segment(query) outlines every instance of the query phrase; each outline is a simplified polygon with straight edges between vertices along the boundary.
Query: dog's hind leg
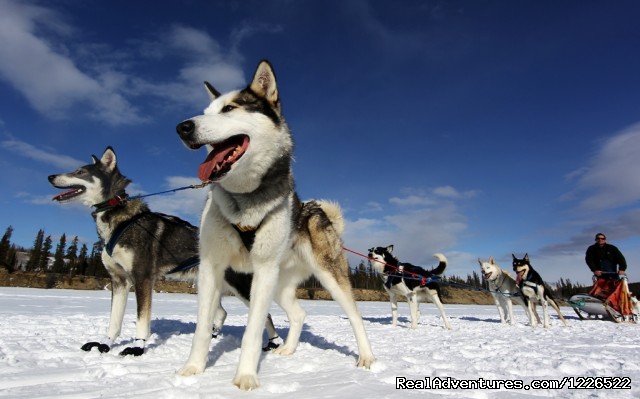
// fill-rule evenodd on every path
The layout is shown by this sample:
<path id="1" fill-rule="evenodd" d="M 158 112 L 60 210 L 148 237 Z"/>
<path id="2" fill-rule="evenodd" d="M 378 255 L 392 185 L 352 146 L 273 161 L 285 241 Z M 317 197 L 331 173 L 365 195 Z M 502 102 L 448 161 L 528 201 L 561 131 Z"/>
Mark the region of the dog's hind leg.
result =
<path id="1" fill-rule="evenodd" d="M 562 322 L 563 322 L 564 326 L 568 326 L 568 325 L 559 307 L 555 301 L 553 299 L 549 298 L 547 300 L 548 302 L 554 309 L 557 313 Z"/>
<path id="2" fill-rule="evenodd" d="M 342 275 L 337 276 L 326 270 L 315 272 L 317 278 L 330 293 L 335 301 L 342 307 L 348 317 L 354 333 L 358 347 L 359 357 L 357 363 L 357 367 L 363 367 L 368 369 L 375 360 L 366 332 L 363 321 L 352 294 L 350 283 L 346 272 Z"/>
<path id="3" fill-rule="evenodd" d="M 280 276 L 281 281 L 277 290 L 275 300 L 286 313 L 290 324 L 289 331 L 283 346 L 275 349 L 274 353 L 282 355 L 289 355 L 294 353 L 298 345 L 306 314 L 304 310 L 300 305 L 296 295 L 296 289 L 301 279 L 289 277 L 294 273 L 288 271 L 284 271 L 285 275 Z"/>
<path id="4" fill-rule="evenodd" d="M 431 302 L 433 302 L 440 312 L 444 325 L 447 330 L 451 330 L 452 328 L 450 324 L 449 320 L 446 314 L 442 303 L 437 292 L 434 292 L 430 289 L 425 290 L 430 297 Z"/>
<path id="5" fill-rule="evenodd" d="M 227 316 L 227 312 L 219 303 L 214 314 L 212 332 L 212 337 L 217 338 L 221 331 Z"/>
<path id="6" fill-rule="evenodd" d="M 130 355 L 139 356 L 144 353 L 145 343 L 150 335 L 150 325 L 153 289 L 154 281 L 150 278 L 141 277 L 135 281 L 135 292 L 137 307 L 136 334 L 133 346 L 128 347 L 119 353 L 122 356 Z"/>

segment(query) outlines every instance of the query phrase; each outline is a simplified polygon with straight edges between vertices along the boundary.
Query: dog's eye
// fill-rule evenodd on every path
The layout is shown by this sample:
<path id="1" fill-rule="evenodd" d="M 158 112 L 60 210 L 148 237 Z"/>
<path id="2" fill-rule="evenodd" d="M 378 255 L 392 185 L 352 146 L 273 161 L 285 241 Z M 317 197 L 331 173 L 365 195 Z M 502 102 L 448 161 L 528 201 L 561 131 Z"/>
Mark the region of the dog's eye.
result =
<path id="1" fill-rule="evenodd" d="M 223 107 L 221 111 L 223 113 L 229 112 L 236 108 L 235 106 L 231 105 L 227 105 Z"/>
<path id="2" fill-rule="evenodd" d="M 83 169 L 79 169 L 77 170 L 73 173 L 77 176 L 83 175 L 85 172 L 85 170 Z"/>

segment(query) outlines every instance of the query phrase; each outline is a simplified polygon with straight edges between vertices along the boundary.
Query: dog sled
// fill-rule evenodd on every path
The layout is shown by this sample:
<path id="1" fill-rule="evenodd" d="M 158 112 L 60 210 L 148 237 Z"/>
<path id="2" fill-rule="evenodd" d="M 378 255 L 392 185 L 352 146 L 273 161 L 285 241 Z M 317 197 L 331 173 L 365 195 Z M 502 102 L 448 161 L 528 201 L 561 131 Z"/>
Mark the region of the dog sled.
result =
<path id="1" fill-rule="evenodd" d="M 611 273 L 599 278 L 595 278 L 593 287 L 588 294 L 576 294 L 571 297 L 568 302 L 574 310 L 581 320 L 595 319 L 602 320 L 611 320 L 617 323 L 636 323 L 639 317 L 638 310 L 638 301 L 635 297 L 629 290 L 626 276 L 621 278 L 616 273 Z"/>

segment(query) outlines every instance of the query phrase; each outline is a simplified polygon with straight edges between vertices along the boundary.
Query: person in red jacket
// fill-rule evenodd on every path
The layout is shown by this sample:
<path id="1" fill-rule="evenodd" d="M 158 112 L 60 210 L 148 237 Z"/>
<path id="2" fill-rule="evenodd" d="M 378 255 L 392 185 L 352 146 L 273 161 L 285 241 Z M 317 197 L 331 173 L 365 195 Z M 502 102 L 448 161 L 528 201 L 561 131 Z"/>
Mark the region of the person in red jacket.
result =
<path id="1" fill-rule="evenodd" d="M 602 233 L 598 233 L 595 237 L 596 243 L 588 247 L 585 258 L 586 263 L 596 277 L 606 277 L 607 275 L 617 277 L 615 274 L 622 276 L 626 275 L 627 264 L 624 256 L 616 246 L 607 243 L 606 236 Z"/>

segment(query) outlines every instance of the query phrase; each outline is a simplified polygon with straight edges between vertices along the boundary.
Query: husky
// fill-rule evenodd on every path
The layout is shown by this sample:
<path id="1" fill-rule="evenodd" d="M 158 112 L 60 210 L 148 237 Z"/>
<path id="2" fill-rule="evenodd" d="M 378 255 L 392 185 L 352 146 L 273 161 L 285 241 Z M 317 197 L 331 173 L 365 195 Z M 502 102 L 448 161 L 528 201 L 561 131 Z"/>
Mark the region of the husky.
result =
<path id="1" fill-rule="evenodd" d="M 386 247 L 377 247 L 369 249 L 369 265 L 381 275 L 384 288 L 389 295 L 392 309 L 392 325 L 396 327 L 398 318 L 397 301 L 399 295 L 405 296 L 409 304 L 411 316 L 411 328 L 416 329 L 420 317 L 419 306 L 420 301 L 434 303 L 440 312 L 446 329 L 451 330 L 451 326 L 440 299 L 440 287 L 436 282 L 431 281 L 424 284 L 421 278 L 441 275 L 447 267 L 447 259 L 442 253 L 432 255 L 440 261 L 437 267 L 429 271 L 409 263 L 400 262 L 393 254 L 393 244 Z"/>
<path id="2" fill-rule="evenodd" d="M 548 329 L 549 325 L 548 305 L 554 308 L 564 325 L 567 326 L 567 323 L 552 295 L 550 290 L 536 270 L 532 266 L 526 253 L 522 259 L 517 258 L 512 253 L 513 263 L 513 269 L 517 275 L 516 282 L 527 302 L 530 314 L 536 313 L 535 307 L 535 303 L 540 303 L 543 308 L 543 327 Z M 530 318 L 533 327 L 536 326 L 531 316 Z"/>
<path id="3" fill-rule="evenodd" d="M 209 83 L 204 84 L 212 101 L 202 114 L 179 123 L 176 129 L 183 143 L 192 150 L 206 146 L 208 153 L 198 172 L 201 181 L 213 181 L 203 212 L 200 229 L 200 266 L 198 270 L 198 314 L 196 331 L 188 360 L 177 374 L 185 376 L 202 373 L 206 364 L 211 336 L 208 330 L 212 321 L 214 306 L 219 300 L 223 272 L 227 265 L 240 272 L 253 272 L 250 306 L 246 329 L 242 340 L 239 362 L 233 382 L 241 390 L 250 390 L 259 386 L 257 370 L 259 360 L 261 324 L 273 299 L 288 315 L 290 328 L 284 344 L 274 351 L 282 355 L 293 354 L 298 344 L 305 314 L 296 297 L 296 287 L 311 275 L 315 276 L 345 311 L 353 328 L 359 352 L 357 366 L 369 368 L 374 358 L 361 316 L 354 300 L 348 274 L 349 265 L 342 247 L 343 218 L 340 208 L 336 203 L 325 201 L 301 201 L 295 191 L 291 167 L 293 146 L 291 133 L 284 119 L 275 74 L 271 64 L 264 59 L 258 65 L 251 82 L 246 88 L 222 94 Z"/>
<path id="4" fill-rule="evenodd" d="M 513 312 L 513 305 L 512 300 L 523 307 L 528 318 L 531 326 L 535 325 L 532 319 L 533 316 L 529 310 L 527 297 L 523 296 L 515 280 L 508 271 L 502 269 L 498 266 L 493 257 L 490 257 L 487 262 L 478 259 L 483 278 L 488 284 L 490 292 L 498 309 L 501 323 L 515 324 L 515 320 Z M 534 312 L 532 312 L 539 324 L 540 320 L 535 308 L 535 303 L 533 303 Z"/>
<path id="5" fill-rule="evenodd" d="M 51 175 L 47 178 L 54 187 L 67 190 L 53 197 L 54 201 L 61 203 L 78 201 L 95 208 L 92 215 L 96 223 L 98 234 L 105 244 L 101 255 L 103 263 L 111 278 L 112 294 L 110 318 L 107 336 L 100 342 L 88 342 L 81 347 L 88 352 L 96 346 L 101 353 L 106 353 L 120 334 L 129 290 L 134 286 L 137 305 L 136 335 L 133 345 L 124 349 L 119 355 L 141 356 L 144 352 L 145 342 L 150 335 L 150 324 L 153 286 L 158 279 L 174 269 L 185 269 L 173 276 L 184 279 L 194 279 L 197 274 L 194 267 L 198 262 L 198 228 L 176 217 L 151 211 L 141 199 L 129 199 L 125 190 L 131 181 L 120 173 L 114 148 L 107 147 L 100 159 L 92 155 L 93 162 L 70 173 Z M 227 270 L 225 274 L 224 287 L 248 305 L 252 275 Z M 220 332 L 227 314 L 218 302 L 215 319 L 212 323 L 214 337 Z M 277 346 L 279 338 L 269 315 L 265 324 L 269 335 L 268 349 Z"/>

